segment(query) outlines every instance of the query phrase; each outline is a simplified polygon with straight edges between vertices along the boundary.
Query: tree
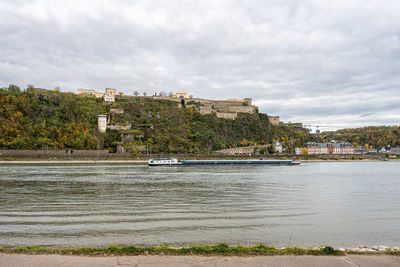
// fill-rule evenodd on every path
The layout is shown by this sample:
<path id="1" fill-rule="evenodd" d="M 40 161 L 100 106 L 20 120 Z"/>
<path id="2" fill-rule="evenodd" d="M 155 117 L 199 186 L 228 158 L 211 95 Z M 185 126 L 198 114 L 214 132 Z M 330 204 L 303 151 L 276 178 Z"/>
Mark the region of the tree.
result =
<path id="1" fill-rule="evenodd" d="M 173 92 L 169 92 L 168 95 L 170 97 L 174 96 L 173 95 Z"/>
<path id="2" fill-rule="evenodd" d="M 243 138 L 240 143 L 240 145 L 245 146 L 247 146 L 248 145 L 248 141 L 244 138 Z"/>
<path id="3" fill-rule="evenodd" d="M 303 148 L 302 150 L 302 154 L 308 154 L 308 149 L 307 148 Z"/>
<path id="4" fill-rule="evenodd" d="M 20 89 L 17 85 L 11 84 L 10 84 L 8 88 L 8 91 L 11 92 L 16 93 L 20 93 Z"/>
<path id="5" fill-rule="evenodd" d="M 263 147 L 259 149 L 259 154 L 263 154 L 261 155 L 267 154 L 267 149 L 264 147 Z"/>
<path id="6" fill-rule="evenodd" d="M 133 91 L 135 92 L 133 92 L 135 96 L 138 96 L 139 94 L 140 93 L 136 90 Z"/>
<path id="7" fill-rule="evenodd" d="M 276 150 L 274 144 L 272 144 L 272 145 L 268 147 L 268 153 L 271 154 L 275 154 L 276 152 Z"/>
<path id="8" fill-rule="evenodd" d="M 30 84 L 28 84 L 26 90 L 27 93 L 29 94 L 33 94 L 34 92 L 34 85 Z"/>
<path id="9" fill-rule="evenodd" d="M 147 96 L 147 92 L 143 92 L 143 96 Z"/>

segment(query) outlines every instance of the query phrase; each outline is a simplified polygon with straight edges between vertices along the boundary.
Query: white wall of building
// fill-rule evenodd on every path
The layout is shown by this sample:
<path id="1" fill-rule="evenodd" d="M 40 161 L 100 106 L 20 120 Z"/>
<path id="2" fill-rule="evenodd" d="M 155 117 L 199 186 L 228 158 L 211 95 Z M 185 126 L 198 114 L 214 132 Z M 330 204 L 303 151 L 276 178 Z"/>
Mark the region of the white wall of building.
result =
<path id="1" fill-rule="evenodd" d="M 98 115 L 98 131 L 102 133 L 106 132 L 107 126 L 107 116 L 105 115 Z"/>

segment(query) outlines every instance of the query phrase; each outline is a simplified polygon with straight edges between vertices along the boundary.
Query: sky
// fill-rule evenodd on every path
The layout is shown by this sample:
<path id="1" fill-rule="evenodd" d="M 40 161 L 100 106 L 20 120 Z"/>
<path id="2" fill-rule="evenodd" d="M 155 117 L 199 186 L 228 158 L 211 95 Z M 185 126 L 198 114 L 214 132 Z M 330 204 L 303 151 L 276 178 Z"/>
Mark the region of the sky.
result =
<path id="1" fill-rule="evenodd" d="M 151 94 L 162 91 L 169 92 L 185 92 L 199 98 L 220 99 L 251 97 L 262 113 L 279 116 L 283 122 L 299 122 L 325 130 L 372 125 L 400 125 L 400 0 L 337 0 L 333 1 L 307 0 L 302 1 L 288 0 L 236 0 L 204 0 L 200 1 L 156 0 L 131 1 L 125 0 L 82 0 L 76 1 L 42 0 L 20 1 L 0 0 L 0 87 L 15 84 L 24 89 L 30 83 L 36 87 L 52 89 L 58 85 L 62 91 L 75 91 L 79 88 L 92 88 L 102 91 L 107 87 L 116 88 L 118 92 L 133 94 L 134 90 Z"/>

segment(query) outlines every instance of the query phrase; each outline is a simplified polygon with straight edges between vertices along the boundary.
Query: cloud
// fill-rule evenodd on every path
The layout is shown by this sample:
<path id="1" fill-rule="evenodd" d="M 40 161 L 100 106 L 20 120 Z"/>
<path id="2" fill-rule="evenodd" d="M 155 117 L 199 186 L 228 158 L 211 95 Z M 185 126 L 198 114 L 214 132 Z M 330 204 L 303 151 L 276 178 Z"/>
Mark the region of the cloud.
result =
<path id="1" fill-rule="evenodd" d="M 280 116 L 286 121 L 300 121 L 307 124 L 320 125 L 352 126 L 380 124 L 398 124 L 400 86 L 400 3 L 396 1 L 347 1 L 343 0 L 332 2 L 310 0 L 262 1 L 137 1 L 61 1 L 57 0 L 17 1 L 0 0 L 0 33 L 2 37 L 0 44 L 0 84 L 5 86 L 13 82 L 23 87 L 30 83 L 38 87 L 51 88 L 59 86 L 65 91 L 75 91 L 80 87 L 102 89 L 110 86 L 131 95 L 134 90 L 151 94 L 160 91 L 185 91 L 196 96 L 215 99 L 252 97 L 262 112 Z"/>

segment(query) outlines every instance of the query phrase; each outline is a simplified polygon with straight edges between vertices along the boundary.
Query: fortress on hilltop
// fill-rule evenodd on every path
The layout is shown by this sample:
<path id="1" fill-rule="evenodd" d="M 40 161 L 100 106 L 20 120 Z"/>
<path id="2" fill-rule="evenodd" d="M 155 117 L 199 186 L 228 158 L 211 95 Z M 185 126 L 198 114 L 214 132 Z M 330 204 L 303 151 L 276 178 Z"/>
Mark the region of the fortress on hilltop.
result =
<path id="1" fill-rule="evenodd" d="M 187 97 L 187 93 L 176 93 L 170 96 L 152 96 L 152 98 L 159 99 L 174 101 L 178 102 L 178 107 L 194 108 L 202 115 L 215 113 L 217 117 L 222 118 L 235 120 L 238 113 L 244 113 L 253 114 L 257 112 L 259 107 L 252 105 L 252 98 L 237 99 L 217 100 L 212 100 L 199 98 Z"/>
<path id="2" fill-rule="evenodd" d="M 83 96 L 101 98 L 106 102 L 112 103 L 117 99 L 128 99 L 138 97 L 172 101 L 177 103 L 178 108 L 192 108 L 194 109 L 203 115 L 210 114 L 216 114 L 217 117 L 226 119 L 235 120 L 239 113 L 253 114 L 258 112 L 258 107 L 252 104 L 252 98 L 217 100 L 212 100 L 199 98 L 195 98 L 190 95 L 189 98 L 186 92 L 180 92 L 173 94 L 172 92 L 167 95 L 165 92 L 155 93 L 154 95 L 148 96 L 146 94 L 140 95 L 136 90 L 134 95 L 126 95 L 122 93 L 117 94 L 115 88 L 106 88 L 105 93 L 99 92 L 93 89 L 88 89 L 80 88 L 78 91 L 78 95 Z M 279 116 L 269 116 L 269 120 L 272 125 L 277 126 L 282 123 L 279 118 Z"/>
<path id="3" fill-rule="evenodd" d="M 172 101 L 177 103 L 178 108 L 193 108 L 203 115 L 210 114 L 215 114 L 219 118 L 235 120 L 239 113 L 253 114 L 258 112 L 258 107 L 252 104 L 252 98 L 217 100 L 212 100 L 199 98 L 195 98 L 190 95 L 189 98 L 186 92 L 180 92 L 173 94 L 172 92 L 167 95 L 165 92 L 155 93 L 156 94 L 147 96 L 144 92 L 144 95 L 140 95 L 136 90 L 134 93 L 136 95 L 126 95 L 122 93 L 117 94 L 115 88 L 106 88 L 105 93 L 99 92 L 94 89 L 88 89 L 80 88 L 78 91 L 78 95 L 83 96 L 101 98 L 106 102 L 112 103 L 117 99 L 128 99 L 138 97 Z M 275 126 L 282 124 L 278 116 L 268 116 L 270 123 Z"/>
<path id="4" fill-rule="evenodd" d="M 193 108 L 203 115 L 215 113 L 218 118 L 230 119 L 232 120 L 236 119 L 239 113 L 244 113 L 253 114 L 258 112 L 258 107 L 252 104 L 252 98 L 217 100 L 213 100 L 198 98 L 188 97 L 187 93 L 183 92 L 172 94 L 171 92 L 168 96 L 164 93 L 156 94 L 152 96 L 137 96 L 139 95 L 131 96 L 120 93 L 118 96 L 115 88 L 106 88 L 105 93 L 99 92 L 93 89 L 86 89 L 80 88 L 78 91 L 78 95 L 89 97 L 103 98 L 105 102 L 114 102 L 116 98 L 126 98 L 141 97 L 172 101 L 177 102 L 177 106 L 180 108 Z"/>

